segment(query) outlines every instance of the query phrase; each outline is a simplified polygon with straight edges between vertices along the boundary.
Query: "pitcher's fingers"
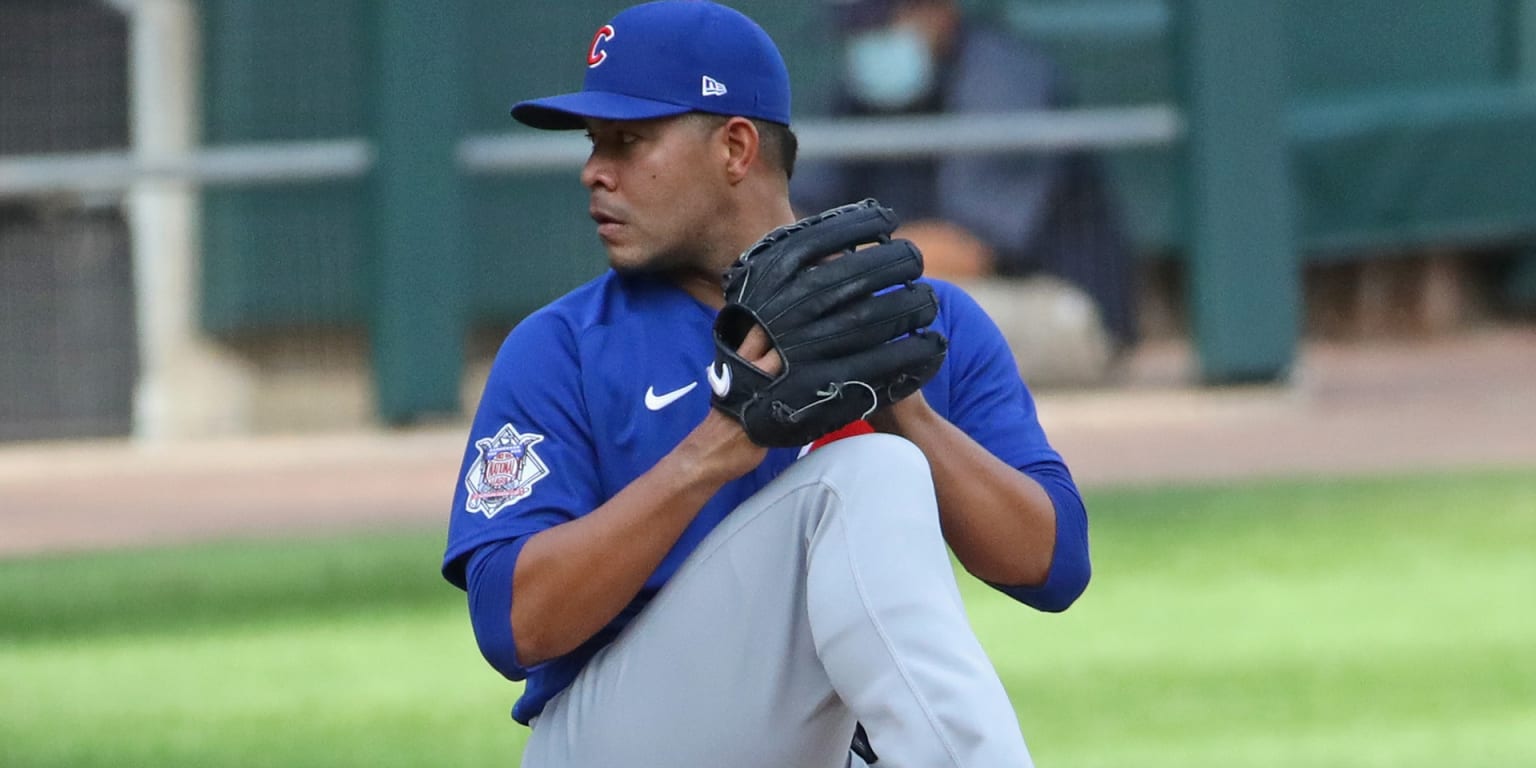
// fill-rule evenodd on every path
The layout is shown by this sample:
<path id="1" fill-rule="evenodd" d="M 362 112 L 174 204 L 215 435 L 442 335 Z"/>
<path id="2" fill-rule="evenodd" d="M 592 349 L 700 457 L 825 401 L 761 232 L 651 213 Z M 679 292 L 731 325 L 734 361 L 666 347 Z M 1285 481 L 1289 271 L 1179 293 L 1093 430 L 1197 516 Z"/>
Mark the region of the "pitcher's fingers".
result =
<path id="1" fill-rule="evenodd" d="M 737 351 L 739 355 L 753 365 L 771 376 L 776 376 L 783 368 L 782 358 L 776 350 L 772 348 L 769 338 L 764 328 L 760 325 L 754 325 L 748 333 Z"/>

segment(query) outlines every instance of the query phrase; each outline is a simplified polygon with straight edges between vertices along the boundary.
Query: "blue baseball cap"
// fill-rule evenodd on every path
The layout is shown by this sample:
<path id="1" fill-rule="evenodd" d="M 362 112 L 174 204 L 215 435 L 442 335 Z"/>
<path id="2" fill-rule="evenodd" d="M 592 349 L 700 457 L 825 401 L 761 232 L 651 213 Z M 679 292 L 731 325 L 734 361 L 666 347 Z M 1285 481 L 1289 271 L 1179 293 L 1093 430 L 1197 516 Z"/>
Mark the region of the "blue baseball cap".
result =
<path id="1" fill-rule="evenodd" d="M 612 120 L 643 120 L 697 112 L 748 117 L 786 125 L 790 123 L 790 86 L 787 68 L 774 42 L 758 24 L 736 10 L 705 0 L 661 0 L 627 8 L 597 30 L 587 53 L 587 70 L 582 91 L 520 102 L 511 109 L 513 118 L 534 128 L 557 130 L 583 128 L 585 118 Z"/>

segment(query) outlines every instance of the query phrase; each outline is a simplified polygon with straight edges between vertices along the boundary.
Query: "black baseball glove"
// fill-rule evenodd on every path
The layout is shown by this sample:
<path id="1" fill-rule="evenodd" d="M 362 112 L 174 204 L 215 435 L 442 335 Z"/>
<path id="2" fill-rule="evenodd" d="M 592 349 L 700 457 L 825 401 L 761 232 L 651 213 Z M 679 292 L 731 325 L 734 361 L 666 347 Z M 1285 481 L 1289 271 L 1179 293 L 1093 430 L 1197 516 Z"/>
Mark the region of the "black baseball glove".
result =
<path id="1" fill-rule="evenodd" d="M 739 420 L 754 443 L 769 447 L 802 446 L 916 392 L 938 371 L 946 355 L 947 341 L 942 334 L 925 329 L 936 318 L 937 302 L 931 286 L 914 282 L 922 273 L 922 255 L 911 242 L 889 238 L 898 223 L 895 214 L 872 199 L 832 209 L 771 232 L 741 255 L 724 277 L 726 303 L 714 325 L 716 359 L 709 376 L 715 406 Z M 754 324 L 762 326 L 784 362 L 780 373 L 770 376 L 736 353 Z"/>

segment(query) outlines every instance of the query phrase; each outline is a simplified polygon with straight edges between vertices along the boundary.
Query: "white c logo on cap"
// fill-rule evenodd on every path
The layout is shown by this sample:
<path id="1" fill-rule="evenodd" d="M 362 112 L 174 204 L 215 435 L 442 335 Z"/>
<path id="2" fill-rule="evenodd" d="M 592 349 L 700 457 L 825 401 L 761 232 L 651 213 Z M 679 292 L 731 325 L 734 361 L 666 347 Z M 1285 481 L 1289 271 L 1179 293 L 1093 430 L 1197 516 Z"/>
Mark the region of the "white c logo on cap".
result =
<path id="1" fill-rule="evenodd" d="M 610 25 L 603 25 L 595 34 L 589 50 L 589 54 L 587 58 L 589 68 L 595 67 L 603 63 L 607 57 L 606 51 L 599 50 L 601 45 L 615 37 L 615 29 Z"/>

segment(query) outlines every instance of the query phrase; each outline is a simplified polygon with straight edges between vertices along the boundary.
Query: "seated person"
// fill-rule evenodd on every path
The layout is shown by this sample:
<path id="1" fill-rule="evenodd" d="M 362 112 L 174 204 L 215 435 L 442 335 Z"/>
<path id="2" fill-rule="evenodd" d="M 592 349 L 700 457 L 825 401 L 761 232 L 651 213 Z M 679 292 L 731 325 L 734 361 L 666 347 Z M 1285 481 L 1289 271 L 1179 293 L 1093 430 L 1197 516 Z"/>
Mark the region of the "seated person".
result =
<path id="1" fill-rule="evenodd" d="M 1047 273 L 1069 280 L 1093 298 L 1114 346 L 1123 349 L 1136 341 L 1134 255 L 1096 158 L 1080 152 L 1049 154 L 953 155 L 911 159 L 805 163 L 793 181 L 792 194 L 798 211 L 818 211 L 844 200 L 873 196 L 892 207 L 907 222 L 898 235 L 914 240 L 925 254 L 928 276 L 954 280 Z M 991 27 L 967 22 L 956 0 L 832 0 L 831 9 L 843 43 L 844 70 L 829 111 L 832 116 L 912 115 L 999 112 L 1055 108 L 1068 104 L 1061 71 L 1045 54 Z"/>

